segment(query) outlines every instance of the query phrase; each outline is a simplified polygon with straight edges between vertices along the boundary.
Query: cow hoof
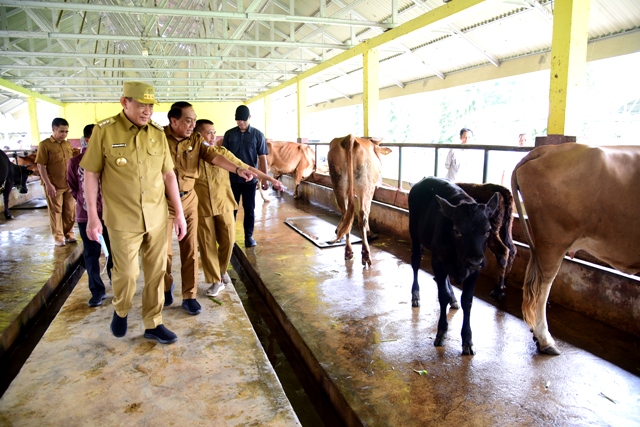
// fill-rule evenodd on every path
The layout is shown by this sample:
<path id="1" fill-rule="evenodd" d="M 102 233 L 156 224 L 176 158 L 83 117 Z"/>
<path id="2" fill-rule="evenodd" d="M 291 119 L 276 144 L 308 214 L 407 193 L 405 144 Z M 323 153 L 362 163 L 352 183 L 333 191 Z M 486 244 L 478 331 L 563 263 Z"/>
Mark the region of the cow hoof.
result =
<path id="1" fill-rule="evenodd" d="M 472 344 L 464 344 L 462 348 L 462 355 L 475 355 L 476 353 L 474 348 Z"/>
<path id="2" fill-rule="evenodd" d="M 413 299 L 412 302 L 412 306 L 415 307 L 420 307 L 420 301 L 415 299 Z"/>
<path id="3" fill-rule="evenodd" d="M 450 307 L 451 309 L 455 309 L 456 310 L 460 308 L 459 303 L 456 301 L 454 301 L 450 303 Z"/>
<path id="4" fill-rule="evenodd" d="M 444 345 L 444 341 L 445 339 L 444 335 L 440 336 L 441 335 L 437 335 L 434 341 L 434 346 L 439 347 L 445 346 Z"/>
<path id="5" fill-rule="evenodd" d="M 345 254 L 345 259 L 346 261 L 353 260 L 354 258 L 354 257 L 353 253 L 349 254 Z"/>
<path id="6" fill-rule="evenodd" d="M 6 215 L 5 213 L 5 219 L 7 220 L 16 218 L 12 215 L 10 214 Z"/>
<path id="7" fill-rule="evenodd" d="M 498 290 L 493 290 L 490 294 L 490 296 L 495 298 L 499 300 L 499 301 L 503 301 L 505 299 L 506 295 L 504 291 L 505 290 L 496 291 Z"/>
<path id="8" fill-rule="evenodd" d="M 542 353 L 550 355 L 561 355 L 561 353 L 555 344 L 554 344 L 541 348 L 539 346 L 539 351 Z"/>

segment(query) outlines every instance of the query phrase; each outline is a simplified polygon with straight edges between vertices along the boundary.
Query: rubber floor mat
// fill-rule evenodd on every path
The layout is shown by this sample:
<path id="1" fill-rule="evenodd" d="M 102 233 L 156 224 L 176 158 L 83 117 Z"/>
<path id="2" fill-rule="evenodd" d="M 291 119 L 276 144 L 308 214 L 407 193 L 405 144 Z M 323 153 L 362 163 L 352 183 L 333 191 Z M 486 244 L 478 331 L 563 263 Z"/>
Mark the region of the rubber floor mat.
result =
<path id="1" fill-rule="evenodd" d="M 325 215 L 320 215 L 316 216 L 309 216 L 289 218 L 285 219 L 286 224 L 320 248 L 339 246 L 345 245 L 347 240 L 343 237 L 340 241 L 334 243 L 330 243 L 335 237 L 335 231 L 340 218 L 339 216 Z M 361 238 L 353 233 L 360 233 L 352 229 L 351 238 L 351 243 L 361 243 Z"/>

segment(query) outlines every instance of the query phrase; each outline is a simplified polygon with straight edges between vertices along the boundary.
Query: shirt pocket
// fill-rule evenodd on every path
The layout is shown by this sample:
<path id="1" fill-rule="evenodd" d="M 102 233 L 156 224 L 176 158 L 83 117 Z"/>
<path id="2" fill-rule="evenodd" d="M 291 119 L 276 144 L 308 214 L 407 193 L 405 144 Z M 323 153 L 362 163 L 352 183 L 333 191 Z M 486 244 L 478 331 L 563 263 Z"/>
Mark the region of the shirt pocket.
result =
<path id="1" fill-rule="evenodd" d="M 160 144 L 152 144 L 148 145 L 146 151 L 148 164 L 151 171 L 162 171 L 163 164 L 164 158 L 164 150 Z"/>

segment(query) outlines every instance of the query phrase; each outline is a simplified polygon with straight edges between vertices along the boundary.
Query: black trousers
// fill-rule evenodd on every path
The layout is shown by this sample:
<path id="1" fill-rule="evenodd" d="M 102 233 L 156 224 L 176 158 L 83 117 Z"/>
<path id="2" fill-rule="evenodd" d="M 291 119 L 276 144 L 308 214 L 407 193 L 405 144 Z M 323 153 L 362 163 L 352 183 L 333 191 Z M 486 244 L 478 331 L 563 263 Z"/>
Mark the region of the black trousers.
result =
<path id="1" fill-rule="evenodd" d="M 83 243 L 84 249 L 84 262 L 88 277 L 88 285 L 91 292 L 92 296 L 97 297 L 106 294 L 106 288 L 100 276 L 100 255 L 102 251 L 100 243 L 89 239 L 86 233 L 87 222 L 79 222 L 78 226 Z M 103 237 L 107 246 L 109 253 L 111 253 L 110 243 L 107 230 L 103 222 Z M 113 266 L 112 256 L 108 257 L 107 264 L 107 272 L 110 279 Z"/>
<path id="2" fill-rule="evenodd" d="M 254 211 L 255 209 L 256 183 L 231 183 L 231 187 L 236 203 L 240 204 L 240 200 L 242 197 L 242 204 L 244 211 L 244 218 L 243 223 L 245 239 L 252 237 L 254 229 L 255 215 Z M 238 211 L 234 210 L 234 220 Z"/>

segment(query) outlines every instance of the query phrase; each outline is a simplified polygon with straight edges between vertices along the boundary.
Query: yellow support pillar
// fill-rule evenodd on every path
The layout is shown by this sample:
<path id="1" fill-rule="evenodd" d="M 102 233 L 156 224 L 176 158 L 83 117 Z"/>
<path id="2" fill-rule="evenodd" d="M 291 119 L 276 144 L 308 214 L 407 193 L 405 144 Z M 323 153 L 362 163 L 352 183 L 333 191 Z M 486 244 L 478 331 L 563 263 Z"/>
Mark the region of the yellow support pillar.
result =
<path id="1" fill-rule="evenodd" d="M 378 116 L 379 96 L 379 54 L 377 49 L 373 49 L 363 52 L 363 84 L 364 128 L 364 136 L 369 137 L 379 136 Z"/>
<path id="2" fill-rule="evenodd" d="M 267 95 L 264 99 L 264 134 L 266 139 L 270 139 L 270 132 L 273 128 L 272 121 L 273 121 L 272 116 L 272 97 Z"/>
<path id="3" fill-rule="evenodd" d="M 586 75 L 586 69 L 590 0 L 555 0 L 554 5 L 554 16 L 551 57 L 550 82 L 550 103 L 547 134 L 551 137 L 570 135 L 577 136 L 580 129 L 580 110 L 583 100 Z M 556 142 L 569 142 L 565 139 L 561 138 Z"/>
<path id="4" fill-rule="evenodd" d="M 297 127 L 298 137 L 297 142 L 307 142 L 308 138 L 302 135 L 307 135 L 308 131 L 306 117 L 307 119 L 307 85 L 305 80 L 298 80 L 296 84 L 297 92 Z"/>
<path id="5" fill-rule="evenodd" d="M 37 102 L 35 97 L 30 96 L 27 98 L 31 132 L 31 141 L 32 139 L 31 145 L 36 146 L 40 143 L 40 133 L 38 124 L 37 109 Z"/>

